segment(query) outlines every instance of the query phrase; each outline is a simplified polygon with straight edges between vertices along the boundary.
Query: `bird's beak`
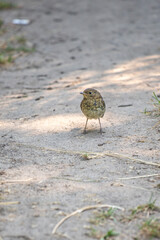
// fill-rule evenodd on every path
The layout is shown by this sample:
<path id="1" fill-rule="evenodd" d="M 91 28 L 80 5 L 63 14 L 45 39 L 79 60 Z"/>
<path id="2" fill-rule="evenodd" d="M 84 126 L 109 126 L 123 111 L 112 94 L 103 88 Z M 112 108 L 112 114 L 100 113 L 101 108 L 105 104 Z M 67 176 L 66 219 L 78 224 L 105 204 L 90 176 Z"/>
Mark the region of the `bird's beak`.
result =
<path id="1" fill-rule="evenodd" d="M 83 92 L 81 92 L 79 93 L 83 95 Z"/>

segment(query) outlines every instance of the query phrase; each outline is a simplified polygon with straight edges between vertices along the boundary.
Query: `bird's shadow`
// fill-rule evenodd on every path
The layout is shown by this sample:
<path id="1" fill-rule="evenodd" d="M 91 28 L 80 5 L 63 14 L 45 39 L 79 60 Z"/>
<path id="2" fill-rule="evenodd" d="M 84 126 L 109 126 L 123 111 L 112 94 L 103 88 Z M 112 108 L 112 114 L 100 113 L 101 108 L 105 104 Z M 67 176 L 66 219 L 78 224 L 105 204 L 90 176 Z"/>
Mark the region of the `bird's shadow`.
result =
<path id="1" fill-rule="evenodd" d="M 83 128 L 75 128 L 70 131 L 76 135 L 76 136 L 80 136 L 88 138 L 89 137 L 93 138 L 94 137 L 103 137 L 105 135 L 106 131 L 104 130 L 103 129 L 101 133 L 100 130 L 95 128 L 96 129 L 90 129 L 86 130 L 86 131 L 85 133 Z"/>

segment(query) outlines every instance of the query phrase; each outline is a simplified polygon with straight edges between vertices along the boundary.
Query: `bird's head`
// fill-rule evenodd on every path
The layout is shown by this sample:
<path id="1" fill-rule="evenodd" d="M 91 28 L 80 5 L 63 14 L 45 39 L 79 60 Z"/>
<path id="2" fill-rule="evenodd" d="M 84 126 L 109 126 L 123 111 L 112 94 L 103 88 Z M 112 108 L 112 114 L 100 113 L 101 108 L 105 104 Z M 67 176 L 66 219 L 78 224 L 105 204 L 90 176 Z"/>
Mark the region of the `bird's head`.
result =
<path id="1" fill-rule="evenodd" d="M 82 94 L 84 98 L 89 99 L 96 98 L 100 98 L 101 96 L 101 94 L 96 90 L 92 88 L 88 88 L 86 89 L 82 92 L 80 93 Z"/>

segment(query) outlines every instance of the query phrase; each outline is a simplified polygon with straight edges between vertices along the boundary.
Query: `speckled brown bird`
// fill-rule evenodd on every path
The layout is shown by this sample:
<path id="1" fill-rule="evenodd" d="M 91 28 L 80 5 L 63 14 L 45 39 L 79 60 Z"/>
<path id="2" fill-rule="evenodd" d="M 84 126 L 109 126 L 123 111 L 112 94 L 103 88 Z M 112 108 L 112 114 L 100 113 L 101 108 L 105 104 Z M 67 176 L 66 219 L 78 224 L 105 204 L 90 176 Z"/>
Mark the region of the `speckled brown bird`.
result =
<path id="1" fill-rule="evenodd" d="M 88 119 L 98 119 L 99 121 L 100 129 L 100 133 L 102 133 L 102 131 L 100 119 L 101 118 L 104 116 L 105 110 L 105 103 L 100 93 L 96 90 L 92 88 L 88 88 L 81 92 L 82 95 L 83 93 L 83 99 L 80 105 L 81 109 L 83 113 L 86 117 L 87 118 L 84 130 L 84 133 L 86 133 L 87 123 L 88 123 Z"/>

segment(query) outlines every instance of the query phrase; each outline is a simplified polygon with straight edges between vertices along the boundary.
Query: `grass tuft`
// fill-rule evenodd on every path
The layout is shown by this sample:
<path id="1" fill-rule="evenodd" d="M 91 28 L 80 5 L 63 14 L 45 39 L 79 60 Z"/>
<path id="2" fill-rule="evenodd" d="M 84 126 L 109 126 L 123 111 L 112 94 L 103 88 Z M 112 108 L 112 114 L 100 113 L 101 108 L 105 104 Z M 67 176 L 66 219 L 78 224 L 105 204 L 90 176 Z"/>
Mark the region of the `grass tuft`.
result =
<path id="1" fill-rule="evenodd" d="M 106 240 L 111 238 L 112 237 L 119 235 L 118 233 L 117 233 L 112 229 L 108 231 L 104 236 L 99 239 L 102 240 Z"/>
<path id="2" fill-rule="evenodd" d="M 156 94 L 155 93 L 154 91 L 153 94 L 153 99 L 157 102 L 153 103 L 156 104 L 154 105 L 160 107 L 160 100 Z"/>
<path id="3" fill-rule="evenodd" d="M 160 95 L 156 95 L 155 91 L 154 93 L 153 91 L 153 95 L 151 100 L 153 104 L 154 108 L 153 110 L 149 111 L 147 111 L 146 107 L 143 112 L 144 114 L 153 116 L 158 117 L 160 117 Z M 152 127 L 155 128 L 160 126 L 160 121 L 159 121 Z"/>
<path id="4" fill-rule="evenodd" d="M 104 223 L 106 219 L 113 218 L 113 217 L 115 214 L 115 209 L 111 208 L 109 208 L 108 211 L 104 211 L 103 209 L 103 211 L 99 211 L 95 213 L 94 217 L 89 220 L 90 223 L 93 224 L 97 225 L 102 224 Z"/>
<path id="5" fill-rule="evenodd" d="M 156 95 L 155 92 L 153 92 L 152 101 L 155 108 L 156 109 L 152 111 L 156 114 L 154 115 L 158 117 L 160 116 L 160 99 L 159 95 Z"/>
<path id="6" fill-rule="evenodd" d="M 3 20 L 0 19 L 0 29 L 3 25 Z"/>
<path id="7" fill-rule="evenodd" d="M 145 115 L 151 115 L 152 111 L 149 111 L 145 108 L 143 112 Z"/>
<path id="8" fill-rule="evenodd" d="M 105 240 L 112 239 L 112 237 L 120 235 L 117 233 L 112 229 L 108 230 L 106 234 L 104 234 L 98 230 L 92 227 L 90 227 L 90 232 L 88 233 L 86 233 L 86 235 L 92 238 L 100 240 Z"/>
<path id="9" fill-rule="evenodd" d="M 5 10 L 12 9 L 17 7 L 16 4 L 10 3 L 12 2 L 7 2 L 3 0 L 0 0 L 0 10 Z"/>
<path id="10" fill-rule="evenodd" d="M 150 219 L 146 221 L 142 224 L 142 225 L 140 229 L 141 231 L 141 235 L 146 236 L 148 238 L 152 237 L 159 238 L 160 238 L 160 222 L 156 220 Z"/>
<path id="11" fill-rule="evenodd" d="M 6 28 L 4 26 L 4 22 L 1 18 L 0 21 L 0 36 L 6 32 Z"/>
<path id="12" fill-rule="evenodd" d="M 11 55 L 7 56 L 5 56 L 2 54 L 0 54 L 0 64 L 3 65 L 7 64 L 8 63 L 12 63 L 13 61 L 13 59 Z"/>
<path id="13" fill-rule="evenodd" d="M 3 49 L 0 51 L 3 53 L 7 53 L 18 52 L 19 53 L 20 52 L 29 53 L 34 51 L 35 49 L 34 48 L 30 48 L 24 45 L 19 46 L 15 47 L 17 46 L 8 45 Z"/>
<path id="14" fill-rule="evenodd" d="M 18 43 L 20 44 L 24 44 L 22 45 L 26 44 L 26 38 L 23 36 L 19 36 L 16 38 Z"/>
<path id="15" fill-rule="evenodd" d="M 95 239 L 100 239 L 101 238 L 101 234 L 100 231 L 99 231 L 92 227 L 91 226 L 89 230 L 91 230 L 87 233 L 85 234 L 88 236 Z"/>
<path id="16" fill-rule="evenodd" d="M 14 62 L 14 59 L 21 55 L 25 53 L 31 53 L 35 51 L 35 49 L 34 47 L 30 47 L 27 45 L 27 41 L 26 41 L 25 37 L 21 36 L 19 37 L 15 37 L 12 39 L 8 41 L 3 43 L 0 47 L 0 63 L 1 65 L 5 65 L 5 64 Z"/>
<path id="17" fill-rule="evenodd" d="M 152 200 L 152 195 L 148 203 L 143 205 L 140 205 L 134 209 L 131 210 L 131 214 L 134 215 L 142 212 L 153 211 L 160 211 L 160 207 L 156 206 L 155 204 L 156 200 Z"/>

